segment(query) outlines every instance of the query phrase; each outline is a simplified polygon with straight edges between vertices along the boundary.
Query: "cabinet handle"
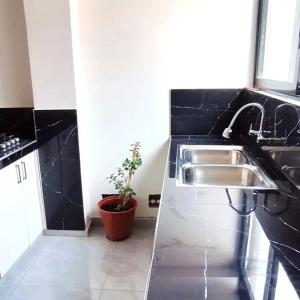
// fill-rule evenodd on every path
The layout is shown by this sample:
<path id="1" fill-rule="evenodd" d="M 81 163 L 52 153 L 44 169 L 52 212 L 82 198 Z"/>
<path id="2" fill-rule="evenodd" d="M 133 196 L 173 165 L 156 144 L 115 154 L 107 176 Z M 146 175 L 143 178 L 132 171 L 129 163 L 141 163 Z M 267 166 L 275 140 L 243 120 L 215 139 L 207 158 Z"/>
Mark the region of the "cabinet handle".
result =
<path id="1" fill-rule="evenodd" d="M 27 179 L 27 175 L 26 166 L 25 162 L 22 161 L 21 163 L 23 172 L 23 180 Z"/>
<path id="2" fill-rule="evenodd" d="M 17 183 L 20 184 L 21 182 L 21 176 L 20 169 L 19 165 L 15 165 L 16 169 L 17 177 Z"/>

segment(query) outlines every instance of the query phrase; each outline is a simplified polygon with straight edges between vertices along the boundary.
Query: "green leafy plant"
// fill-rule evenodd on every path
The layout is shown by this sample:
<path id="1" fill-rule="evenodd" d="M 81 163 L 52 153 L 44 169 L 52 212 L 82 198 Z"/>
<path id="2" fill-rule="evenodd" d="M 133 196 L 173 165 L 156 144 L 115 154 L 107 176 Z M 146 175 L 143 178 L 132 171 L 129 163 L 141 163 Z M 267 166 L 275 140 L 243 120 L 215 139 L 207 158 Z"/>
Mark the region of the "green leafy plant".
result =
<path id="1" fill-rule="evenodd" d="M 116 211 L 120 211 L 125 209 L 128 201 L 130 199 L 136 194 L 131 185 L 132 178 L 136 171 L 142 164 L 142 160 L 140 152 L 141 147 L 140 142 L 136 142 L 133 144 L 131 144 L 130 152 L 132 152 L 131 158 L 127 158 L 123 161 L 122 166 L 118 168 L 116 173 L 110 175 L 107 179 L 109 179 L 109 183 L 112 183 L 122 200 L 120 204 L 115 208 Z"/>

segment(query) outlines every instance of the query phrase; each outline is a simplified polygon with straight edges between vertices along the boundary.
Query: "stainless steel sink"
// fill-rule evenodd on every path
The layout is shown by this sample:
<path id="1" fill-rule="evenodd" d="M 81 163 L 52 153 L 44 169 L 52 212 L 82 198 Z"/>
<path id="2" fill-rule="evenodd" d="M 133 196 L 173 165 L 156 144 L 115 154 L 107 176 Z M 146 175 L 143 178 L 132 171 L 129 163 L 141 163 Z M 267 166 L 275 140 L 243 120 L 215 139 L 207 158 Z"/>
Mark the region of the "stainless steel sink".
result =
<path id="1" fill-rule="evenodd" d="M 228 149 L 228 147 L 218 146 L 213 146 L 209 149 L 204 146 L 190 146 L 189 149 L 182 148 L 181 157 L 184 161 L 192 163 L 201 164 L 228 164 L 232 165 L 249 164 L 249 163 L 242 151 L 244 147 L 236 147 Z"/>
<path id="2" fill-rule="evenodd" d="M 294 182 L 298 189 L 300 189 L 300 167 L 289 167 L 287 166 L 282 168 L 283 172 Z"/>
<path id="3" fill-rule="evenodd" d="M 219 186 L 242 187 L 260 187 L 265 186 L 262 177 L 251 167 L 247 165 L 228 166 L 216 165 L 183 165 L 183 172 L 182 183 L 185 184 L 197 186 Z"/>
<path id="4" fill-rule="evenodd" d="M 288 176 L 290 180 L 294 182 L 298 189 L 300 189 L 300 151 L 299 147 L 280 147 L 270 146 L 266 146 L 262 149 L 267 152 L 270 156 L 281 168 L 284 174 L 285 172 L 286 176 Z"/>
<path id="5" fill-rule="evenodd" d="M 262 149 L 267 152 L 268 152 L 272 159 L 274 160 L 281 165 L 284 166 L 286 165 L 290 167 L 300 167 L 300 149 L 297 147 L 278 147 L 272 146 L 274 147 L 268 146 L 266 146 Z"/>
<path id="6" fill-rule="evenodd" d="M 178 186 L 193 187 L 220 187 L 252 189 L 277 189 L 276 185 L 272 182 L 255 162 L 255 160 L 242 146 L 217 146 L 195 145 L 182 145 L 178 147 L 177 160 L 177 173 L 176 178 Z"/>

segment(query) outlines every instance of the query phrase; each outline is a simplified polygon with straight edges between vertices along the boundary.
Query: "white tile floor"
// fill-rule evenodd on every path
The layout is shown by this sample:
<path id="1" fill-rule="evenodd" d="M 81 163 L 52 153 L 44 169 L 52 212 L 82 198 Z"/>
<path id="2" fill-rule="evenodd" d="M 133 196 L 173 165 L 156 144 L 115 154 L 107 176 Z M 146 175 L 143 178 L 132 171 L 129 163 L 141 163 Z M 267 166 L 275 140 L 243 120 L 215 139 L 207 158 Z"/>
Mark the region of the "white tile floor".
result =
<path id="1" fill-rule="evenodd" d="M 144 300 L 144 291 L 150 265 L 154 233 L 154 228 L 135 228 L 132 237 L 125 241 L 116 243 L 106 240 L 102 227 L 94 227 L 91 232 L 89 237 L 59 237 L 43 236 L 36 243 L 13 267 L 0 281 L 0 300 L 110 300 L 114 299 L 127 300 Z"/>

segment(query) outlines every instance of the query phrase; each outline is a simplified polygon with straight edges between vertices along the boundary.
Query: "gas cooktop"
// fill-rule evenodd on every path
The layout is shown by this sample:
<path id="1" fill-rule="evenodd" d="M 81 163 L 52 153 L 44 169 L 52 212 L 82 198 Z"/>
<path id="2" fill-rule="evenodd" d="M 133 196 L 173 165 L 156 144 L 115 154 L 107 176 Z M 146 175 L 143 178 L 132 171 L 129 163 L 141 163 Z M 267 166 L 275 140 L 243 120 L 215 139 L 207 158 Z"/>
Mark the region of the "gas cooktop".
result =
<path id="1" fill-rule="evenodd" d="M 20 138 L 13 135 L 0 134 L 0 147 L 1 151 L 4 151 L 9 149 L 13 147 L 16 147 L 20 142 Z"/>
<path id="2" fill-rule="evenodd" d="M 34 142 L 27 139 L 22 139 L 18 137 L 13 135 L 3 134 L 0 133 L 0 160 L 8 156 L 26 146 L 32 142 Z"/>

